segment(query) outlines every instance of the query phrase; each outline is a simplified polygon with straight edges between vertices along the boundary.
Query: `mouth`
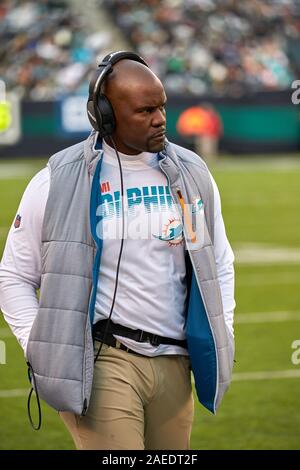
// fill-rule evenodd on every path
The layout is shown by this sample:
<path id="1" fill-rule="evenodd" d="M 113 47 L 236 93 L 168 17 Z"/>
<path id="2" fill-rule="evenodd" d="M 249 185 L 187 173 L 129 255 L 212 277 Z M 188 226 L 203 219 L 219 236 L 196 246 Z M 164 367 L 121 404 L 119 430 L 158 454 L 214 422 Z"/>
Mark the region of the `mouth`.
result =
<path id="1" fill-rule="evenodd" d="M 158 133 L 154 134 L 151 138 L 151 139 L 156 140 L 163 140 L 165 137 L 165 131 L 161 131 Z"/>

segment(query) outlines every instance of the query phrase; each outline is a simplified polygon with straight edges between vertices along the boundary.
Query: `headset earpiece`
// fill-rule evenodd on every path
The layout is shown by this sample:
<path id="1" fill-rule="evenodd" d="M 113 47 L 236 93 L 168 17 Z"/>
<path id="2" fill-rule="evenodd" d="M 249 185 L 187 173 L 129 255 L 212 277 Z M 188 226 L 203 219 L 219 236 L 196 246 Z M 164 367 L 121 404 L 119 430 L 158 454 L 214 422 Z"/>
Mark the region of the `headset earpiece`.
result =
<path id="1" fill-rule="evenodd" d="M 99 132 L 99 136 L 102 137 L 112 134 L 116 124 L 114 112 L 111 104 L 106 96 L 101 92 L 101 88 L 108 74 L 112 72 L 112 66 L 122 59 L 130 59 L 139 62 L 148 67 L 148 65 L 141 57 L 134 53 L 125 51 L 119 51 L 107 55 L 98 66 L 98 68 L 94 73 L 89 85 L 89 96 L 87 104 L 87 110 L 89 121 L 94 129 Z"/>
<path id="2" fill-rule="evenodd" d="M 100 118 L 102 122 L 102 127 L 103 131 L 102 132 L 101 137 L 112 134 L 113 131 L 115 127 L 115 117 L 113 109 L 111 104 L 107 97 L 103 94 L 100 94 L 98 100 L 98 105 L 97 105 L 95 110 L 96 114 L 99 113 L 99 116 L 95 117 L 97 118 L 95 119 Z"/>
<path id="3" fill-rule="evenodd" d="M 93 128 L 97 131 L 99 131 L 99 130 L 96 117 L 95 116 L 95 111 L 94 104 L 93 100 L 91 100 L 89 99 L 87 103 L 87 112 L 89 120 Z"/>

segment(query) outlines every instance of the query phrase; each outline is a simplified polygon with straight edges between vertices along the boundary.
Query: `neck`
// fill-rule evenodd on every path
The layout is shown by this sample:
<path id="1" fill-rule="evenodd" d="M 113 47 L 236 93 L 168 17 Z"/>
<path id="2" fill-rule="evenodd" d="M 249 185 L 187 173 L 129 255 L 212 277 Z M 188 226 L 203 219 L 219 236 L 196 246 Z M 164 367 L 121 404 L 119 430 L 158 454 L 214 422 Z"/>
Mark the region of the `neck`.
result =
<path id="1" fill-rule="evenodd" d="M 112 148 L 114 148 L 114 146 L 111 139 L 113 139 L 113 141 L 117 150 L 122 153 L 126 155 L 137 155 L 141 153 L 143 151 L 136 151 L 138 150 L 128 148 L 127 146 L 117 141 L 119 140 L 114 138 L 114 137 L 107 136 L 103 138 L 108 146 L 109 145 Z"/>
<path id="2" fill-rule="evenodd" d="M 126 169 L 137 170 L 144 170 L 157 166 L 157 153 L 142 152 L 138 154 L 132 155 L 125 154 L 118 150 L 119 157 L 122 164 L 122 168 Z M 118 166 L 118 162 L 114 148 L 107 143 L 105 139 L 103 139 L 102 146 L 104 153 L 104 161 L 109 164 L 114 166 Z"/>

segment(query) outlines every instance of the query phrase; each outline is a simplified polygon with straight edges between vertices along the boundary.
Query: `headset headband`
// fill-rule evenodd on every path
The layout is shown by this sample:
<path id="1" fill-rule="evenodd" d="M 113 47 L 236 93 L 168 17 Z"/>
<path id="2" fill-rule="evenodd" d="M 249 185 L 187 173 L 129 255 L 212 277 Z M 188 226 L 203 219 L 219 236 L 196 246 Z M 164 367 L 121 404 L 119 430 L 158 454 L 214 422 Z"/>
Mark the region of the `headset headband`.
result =
<path id="1" fill-rule="evenodd" d="M 93 128 L 98 131 L 101 137 L 110 134 L 114 128 L 115 124 L 114 115 L 111 105 L 105 95 L 101 94 L 101 88 L 104 81 L 108 74 L 112 72 L 114 65 L 121 60 L 126 59 L 132 60 L 140 63 L 148 67 L 148 64 L 138 55 L 132 52 L 126 51 L 120 51 L 111 53 L 104 57 L 104 58 L 93 75 L 89 85 L 89 94 L 87 106 L 88 117 Z"/>

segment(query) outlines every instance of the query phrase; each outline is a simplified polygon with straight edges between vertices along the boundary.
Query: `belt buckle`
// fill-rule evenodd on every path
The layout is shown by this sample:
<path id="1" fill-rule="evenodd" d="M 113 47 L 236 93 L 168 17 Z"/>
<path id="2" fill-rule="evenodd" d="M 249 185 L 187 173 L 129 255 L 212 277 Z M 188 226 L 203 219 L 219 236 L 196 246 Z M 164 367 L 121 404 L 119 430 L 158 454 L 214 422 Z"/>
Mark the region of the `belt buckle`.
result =
<path id="1" fill-rule="evenodd" d="M 150 340 L 150 344 L 155 347 L 159 346 L 158 335 L 153 335 L 155 334 L 151 335 Z"/>
<path id="2" fill-rule="evenodd" d="M 158 335 L 146 333 L 143 331 L 141 331 L 141 333 L 139 337 L 139 342 L 145 342 L 145 341 L 155 347 L 159 346 L 159 344 Z"/>

